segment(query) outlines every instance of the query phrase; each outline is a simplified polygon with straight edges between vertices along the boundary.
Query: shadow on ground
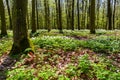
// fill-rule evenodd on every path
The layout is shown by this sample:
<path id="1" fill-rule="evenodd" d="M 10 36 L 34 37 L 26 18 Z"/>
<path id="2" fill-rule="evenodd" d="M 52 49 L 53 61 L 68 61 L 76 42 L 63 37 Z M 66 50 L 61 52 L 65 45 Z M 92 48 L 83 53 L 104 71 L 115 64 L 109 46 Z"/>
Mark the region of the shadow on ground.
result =
<path id="1" fill-rule="evenodd" d="M 0 59 L 0 80 L 6 80 L 7 76 L 7 71 L 11 69 L 12 69 L 12 68 L 16 62 L 17 60 L 16 59 L 11 57 L 10 55 L 6 54 L 5 54 L 1 56 Z"/>

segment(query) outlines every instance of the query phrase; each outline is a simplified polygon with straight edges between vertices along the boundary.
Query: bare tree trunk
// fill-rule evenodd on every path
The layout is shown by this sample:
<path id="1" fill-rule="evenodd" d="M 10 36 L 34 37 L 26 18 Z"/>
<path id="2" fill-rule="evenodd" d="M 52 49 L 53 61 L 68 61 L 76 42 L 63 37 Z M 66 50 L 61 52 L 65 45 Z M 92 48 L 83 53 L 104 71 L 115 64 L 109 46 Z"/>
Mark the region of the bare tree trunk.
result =
<path id="1" fill-rule="evenodd" d="M 90 32 L 91 34 L 95 34 L 96 33 L 95 30 L 95 0 L 91 0 L 90 11 Z"/>
<path id="2" fill-rule="evenodd" d="M 32 32 L 30 33 L 35 33 L 36 31 L 36 25 L 35 12 L 35 4 L 36 0 L 32 0 L 32 16 L 31 23 L 32 21 L 31 27 L 32 25 L 31 29 L 32 27 Z"/>
<path id="3" fill-rule="evenodd" d="M 100 0 L 97 0 L 97 14 L 96 18 L 98 18 L 96 20 L 97 24 L 96 25 L 98 29 L 99 27 L 99 12 L 100 4 Z"/>
<path id="4" fill-rule="evenodd" d="M 7 35 L 6 24 L 5 15 L 5 11 L 4 7 L 3 0 L 0 0 L 0 11 L 1 23 L 1 36 L 3 36 Z"/>
<path id="5" fill-rule="evenodd" d="M 38 0 L 36 0 L 36 21 L 37 25 L 36 23 L 37 29 L 39 29 L 39 20 L 38 9 Z"/>
<path id="6" fill-rule="evenodd" d="M 58 28 L 60 33 L 63 33 L 62 28 L 62 14 L 61 10 L 62 12 L 61 7 L 61 2 L 62 1 L 58 0 L 58 14 L 59 18 L 58 16 L 59 22 L 58 21 L 59 25 Z"/>
<path id="7" fill-rule="evenodd" d="M 49 20 L 50 16 L 49 18 L 50 14 L 49 5 L 49 0 L 44 0 L 45 13 L 45 28 L 48 29 L 48 33 L 50 30 L 50 18 Z"/>
<path id="8" fill-rule="evenodd" d="M 13 14 L 12 15 L 13 19 L 12 17 L 13 21 L 13 27 L 14 25 L 13 30 L 13 43 L 12 48 L 10 52 L 10 54 L 14 54 L 12 55 L 17 54 L 18 54 L 25 51 L 26 48 L 31 48 L 31 45 L 29 40 L 28 33 L 27 24 L 26 26 L 27 23 L 26 22 L 27 8 L 27 2 L 28 4 L 27 0 L 13 0 Z"/>
<path id="9" fill-rule="evenodd" d="M 66 22 L 67 26 L 67 29 L 69 29 L 69 22 L 68 18 L 69 20 L 68 15 L 68 0 L 65 0 L 66 6 L 65 4 L 66 10 L 66 20 L 67 24 Z"/>
<path id="10" fill-rule="evenodd" d="M 114 0 L 114 6 L 113 17 L 113 29 L 115 29 L 115 19 L 116 7 L 116 0 Z"/>
<path id="11" fill-rule="evenodd" d="M 77 0 L 77 8 L 78 20 L 78 30 L 80 30 L 80 13 L 79 8 L 80 10 L 79 5 L 79 0 Z"/>
<path id="12" fill-rule="evenodd" d="M 72 18 L 71 22 L 72 30 L 74 30 L 74 0 L 72 0 L 72 16 L 71 20 Z"/>
<path id="13" fill-rule="evenodd" d="M 111 4 L 111 0 L 108 0 L 108 7 L 107 12 L 108 10 L 107 14 L 108 20 L 108 29 L 111 30 L 113 29 L 112 24 L 112 11 Z"/>
<path id="14" fill-rule="evenodd" d="M 11 15 L 10 11 L 9 2 L 10 1 L 6 0 L 6 3 L 8 11 L 9 18 L 10 26 L 11 31 L 12 29 L 12 22 Z"/>

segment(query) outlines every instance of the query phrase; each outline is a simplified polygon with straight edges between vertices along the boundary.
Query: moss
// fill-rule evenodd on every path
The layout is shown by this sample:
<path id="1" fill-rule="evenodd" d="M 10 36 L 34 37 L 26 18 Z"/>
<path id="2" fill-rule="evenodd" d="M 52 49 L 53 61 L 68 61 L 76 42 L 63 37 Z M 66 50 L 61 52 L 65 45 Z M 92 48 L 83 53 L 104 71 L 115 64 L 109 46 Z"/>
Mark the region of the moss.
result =
<path id="1" fill-rule="evenodd" d="M 32 48 L 31 49 L 34 53 L 34 47 L 32 43 L 29 38 L 25 38 L 25 36 L 20 42 L 20 44 L 22 52 L 26 49 L 28 48 Z"/>
<path id="2" fill-rule="evenodd" d="M 9 54 L 12 55 L 14 55 L 20 53 L 20 49 L 18 45 L 14 43 L 12 46 L 12 48 Z"/>
<path id="3" fill-rule="evenodd" d="M 12 49 L 10 53 L 10 55 L 13 54 L 11 55 L 20 54 L 22 51 L 23 53 L 26 49 L 30 48 L 29 49 L 31 48 L 31 51 L 34 52 L 34 47 L 32 43 L 29 38 L 25 38 L 25 37 L 21 39 L 18 44 L 16 43 L 13 44 Z"/>

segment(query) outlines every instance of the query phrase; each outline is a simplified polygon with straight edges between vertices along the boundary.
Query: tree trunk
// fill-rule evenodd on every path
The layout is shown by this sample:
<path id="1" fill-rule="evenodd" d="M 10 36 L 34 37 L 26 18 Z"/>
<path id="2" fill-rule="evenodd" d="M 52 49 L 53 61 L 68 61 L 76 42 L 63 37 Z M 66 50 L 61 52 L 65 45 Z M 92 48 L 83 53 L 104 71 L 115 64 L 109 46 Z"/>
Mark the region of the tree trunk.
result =
<path id="1" fill-rule="evenodd" d="M 38 10 L 38 0 L 36 0 L 36 21 L 37 25 L 36 23 L 37 29 L 39 29 L 39 21 Z"/>
<path id="2" fill-rule="evenodd" d="M 6 3 L 8 11 L 9 18 L 10 26 L 11 31 L 12 29 L 12 22 L 11 15 L 10 11 L 9 2 L 10 1 L 6 0 Z"/>
<path id="3" fill-rule="evenodd" d="M 111 0 L 108 0 L 108 9 L 106 10 L 108 10 L 107 14 L 108 20 L 108 29 L 111 30 L 113 29 L 112 24 L 112 11 L 111 4 Z"/>
<path id="4" fill-rule="evenodd" d="M 58 24 L 59 22 L 58 28 L 60 33 L 63 33 L 62 28 L 62 17 L 61 6 L 61 2 L 62 1 L 58 0 L 58 17 L 59 21 Z"/>
<path id="5" fill-rule="evenodd" d="M 116 7 L 116 0 L 114 0 L 114 6 L 113 17 L 113 27 L 115 30 L 115 19 Z"/>
<path id="6" fill-rule="evenodd" d="M 90 11 L 90 32 L 91 34 L 95 34 L 96 33 L 95 30 L 95 0 L 91 0 Z"/>
<path id="7" fill-rule="evenodd" d="M 26 48 L 31 48 L 31 46 L 28 35 L 27 23 L 26 22 L 27 8 L 27 2 L 28 4 L 27 0 L 13 0 L 13 15 L 12 13 L 13 17 L 12 15 L 13 19 L 12 17 L 13 21 L 13 44 L 12 48 L 10 52 L 10 54 L 18 54 L 24 51 L 25 51 Z"/>
<path id="8" fill-rule="evenodd" d="M 49 32 L 51 31 L 50 22 L 50 11 L 49 4 L 49 0 L 47 0 L 47 21 L 48 27 L 47 25 L 48 29 L 48 33 Z"/>
<path id="9" fill-rule="evenodd" d="M 78 21 L 78 30 L 80 30 L 80 16 L 79 5 L 79 0 L 77 0 L 77 9 Z"/>
<path id="10" fill-rule="evenodd" d="M 31 26 L 32 29 L 32 33 L 35 33 L 36 31 L 36 25 L 35 12 L 35 4 L 36 0 L 32 0 L 32 17 L 31 21 L 32 25 L 31 23 L 32 27 Z"/>
<path id="11" fill-rule="evenodd" d="M 85 0 L 82 0 L 82 21 L 81 25 L 83 26 L 81 26 L 83 30 L 85 26 L 83 25 L 85 25 L 84 21 L 85 23 L 84 15 L 85 17 L 85 9 L 84 8 L 85 4 Z"/>
<path id="12" fill-rule="evenodd" d="M 72 0 L 72 18 L 71 22 L 72 30 L 74 30 L 74 0 Z"/>
<path id="13" fill-rule="evenodd" d="M 96 20 L 97 24 L 96 25 L 98 29 L 99 27 L 99 14 L 100 4 L 100 0 L 97 0 L 97 13 L 96 17 L 97 19 Z"/>
<path id="14" fill-rule="evenodd" d="M 49 6 L 49 0 L 44 0 L 44 5 L 45 9 L 44 7 L 45 11 L 45 28 L 49 30 L 47 31 L 50 32 L 50 18 L 49 20 L 50 16 L 49 18 L 50 13 Z"/>
<path id="15" fill-rule="evenodd" d="M 3 0 L 0 0 L 0 11 L 1 23 L 1 36 L 3 36 L 7 35 L 6 24 L 5 15 L 5 11 L 4 7 Z"/>

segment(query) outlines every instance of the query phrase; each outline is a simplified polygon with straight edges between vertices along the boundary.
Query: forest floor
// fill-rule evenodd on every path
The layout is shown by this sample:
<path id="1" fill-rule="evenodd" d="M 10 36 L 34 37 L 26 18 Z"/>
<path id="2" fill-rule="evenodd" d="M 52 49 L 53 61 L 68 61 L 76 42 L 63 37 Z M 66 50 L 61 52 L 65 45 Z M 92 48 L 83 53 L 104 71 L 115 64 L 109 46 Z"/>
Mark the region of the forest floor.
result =
<path id="1" fill-rule="evenodd" d="M 120 32 L 119 30 L 111 31 L 101 30 L 97 30 L 97 32 L 95 35 L 91 34 L 90 35 L 88 30 L 72 31 L 68 30 L 64 30 L 64 34 L 59 34 L 58 30 L 54 30 L 49 33 L 45 30 L 41 30 L 36 33 L 31 35 L 31 40 L 35 46 L 34 45 L 35 53 L 29 52 L 30 49 L 26 49 L 25 51 L 29 53 L 26 56 L 26 54 L 11 56 L 8 54 L 12 46 L 12 32 L 8 30 L 8 37 L 3 37 L 5 38 L 0 39 L 0 56 L 1 54 L 0 61 L 0 80 L 5 80 L 3 79 L 12 80 L 120 80 Z"/>

